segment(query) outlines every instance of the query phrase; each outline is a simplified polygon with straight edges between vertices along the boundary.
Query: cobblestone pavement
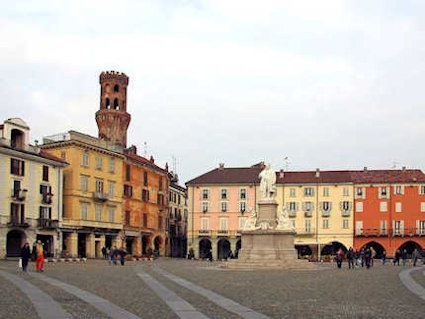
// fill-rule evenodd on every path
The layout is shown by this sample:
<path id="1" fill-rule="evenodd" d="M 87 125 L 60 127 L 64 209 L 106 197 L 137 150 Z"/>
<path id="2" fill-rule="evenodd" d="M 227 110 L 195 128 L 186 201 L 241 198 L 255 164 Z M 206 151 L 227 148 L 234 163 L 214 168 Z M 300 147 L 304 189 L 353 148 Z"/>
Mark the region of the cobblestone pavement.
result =
<path id="1" fill-rule="evenodd" d="M 217 267 L 218 263 L 212 263 L 200 261 L 176 260 L 163 258 L 153 262 L 131 262 L 123 266 L 109 266 L 106 262 L 90 260 L 85 264 L 67 263 L 47 263 L 44 275 L 74 286 L 103 298 L 141 318 L 179 318 L 154 291 L 136 274 L 144 273 L 155 279 L 165 289 L 174 293 L 209 318 L 241 318 L 239 316 L 226 310 L 192 290 L 187 289 L 156 271 L 157 267 L 161 269 L 271 318 L 376 318 L 422 318 L 425 313 L 425 302 L 405 288 L 398 275 L 400 271 L 409 267 L 376 264 L 374 268 L 350 270 L 346 268 L 336 269 L 333 264 L 321 265 L 317 271 L 246 271 L 222 270 Z M 29 275 L 20 273 L 19 276 L 36 286 L 50 296 L 75 318 L 109 318 L 87 302 L 56 287 Z M 37 318 L 37 314 L 29 299 L 14 285 L 0 276 L 0 318 Z M 410 274 L 416 282 L 425 288 L 425 268 L 420 267 Z M 0 269 L 17 275 L 16 262 L 0 262 Z M 35 267 L 30 264 L 30 271 Z"/>

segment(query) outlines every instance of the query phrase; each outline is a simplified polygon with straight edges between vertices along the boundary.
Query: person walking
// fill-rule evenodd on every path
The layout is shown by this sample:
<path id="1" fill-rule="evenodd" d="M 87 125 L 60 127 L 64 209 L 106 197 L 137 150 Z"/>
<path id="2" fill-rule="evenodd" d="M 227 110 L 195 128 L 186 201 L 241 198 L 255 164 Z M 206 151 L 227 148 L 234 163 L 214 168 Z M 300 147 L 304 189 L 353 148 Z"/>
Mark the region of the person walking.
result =
<path id="1" fill-rule="evenodd" d="M 120 258 L 120 262 L 123 267 L 125 263 L 125 257 L 127 253 L 123 247 L 122 247 L 119 252 Z"/>
<path id="2" fill-rule="evenodd" d="M 370 265 L 373 267 L 374 265 L 374 260 L 376 256 L 376 251 L 372 248 L 374 247 L 370 247 L 371 257 Z"/>
<path id="3" fill-rule="evenodd" d="M 103 259 L 106 259 L 106 248 L 104 247 L 102 247 L 101 251 Z"/>
<path id="4" fill-rule="evenodd" d="M 116 246 L 114 246 L 111 253 L 111 259 L 113 264 L 116 265 L 117 265 L 117 262 L 118 250 Z"/>
<path id="5" fill-rule="evenodd" d="M 21 251 L 22 267 L 22 271 L 25 272 L 26 272 L 29 260 L 31 256 L 30 247 L 28 242 L 26 242 L 22 248 Z"/>
<path id="6" fill-rule="evenodd" d="M 401 253 L 401 255 L 403 266 L 407 265 L 406 264 L 407 258 L 407 252 L 405 248 Z"/>
<path id="7" fill-rule="evenodd" d="M 39 240 L 38 239 L 36 246 L 36 271 L 39 272 L 43 272 L 44 270 L 44 252 L 42 242 Z"/>
<path id="8" fill-rule="evenodd" d="M 354 269 L 354 265 L 355 253 L 352 247 L 350 247 L 347 254 L 347 258 L 349 269 Z"/>
<path id="9" fill-rule="evenodd" d="M 394 267 L 397 263 L 398 267 L 400 264 L 400 251 L 398 248 L 395 252 L 393 260 Z"/>
<path id="10" fill-rule="evenodd" d="M 367 247 L 364 251 L 364 256 L 366 268 L 369 269 L 371 266 L 371 261 L 372 255 L 371 251 L 369 247 Z"/>
<path id="11" fill-rule="evenodd" d="M 413 254 L 412 252 L 412 257 L 413 267 L 416 267 L 417 262 L 419 258 L 419 253 L 417 249 L 414 249 Z"/>
<path id="12" fill-rule="evenodd" d="M 387 251 L 383 250 L 382 255 L 382 264 L 385 265 L 386 261 L 386 252 Z"/>
<path id="13" fill-rule="evenodd" d="M 341 248 L 340 248 L 337 253 L 336 256 L 336 260 L 337 266 L 340 270 L 342 268 L 342 264 L 344 253 Z"/>
<path id="14" fill-rule="evenodd" d="M 365 265 L 365 249 L 363 248 L 362 247 L 360 251 L 361 267 L 363 268 Z"/>

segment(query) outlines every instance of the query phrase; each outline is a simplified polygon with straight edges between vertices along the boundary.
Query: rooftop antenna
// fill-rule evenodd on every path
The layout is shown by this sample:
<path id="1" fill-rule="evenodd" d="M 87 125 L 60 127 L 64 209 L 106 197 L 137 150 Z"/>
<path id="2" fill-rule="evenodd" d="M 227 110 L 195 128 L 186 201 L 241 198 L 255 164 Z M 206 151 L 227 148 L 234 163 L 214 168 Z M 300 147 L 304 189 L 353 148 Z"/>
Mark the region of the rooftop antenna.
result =
<path id="1" fill-rule="evenodd" d="M 143 153 L 144 153 L 144 157 L 147 158 L 147 143 L 145 140 L 144 144 L 144 148 Z"/>
<path id="2" fill-rule="evenodd" d="M 173 154 L 172 157 L 172 169 L 175 174 L 177 173 L 177 161 L 175 156 Z"/>

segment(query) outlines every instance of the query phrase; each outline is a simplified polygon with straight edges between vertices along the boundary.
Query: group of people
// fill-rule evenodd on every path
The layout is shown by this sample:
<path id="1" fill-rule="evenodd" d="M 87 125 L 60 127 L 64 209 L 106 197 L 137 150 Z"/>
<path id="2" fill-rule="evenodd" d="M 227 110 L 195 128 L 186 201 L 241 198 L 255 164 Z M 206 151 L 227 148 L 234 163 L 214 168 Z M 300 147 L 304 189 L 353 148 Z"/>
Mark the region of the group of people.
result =
<path id="1" fill-rule="evenodd" d="M 126 250 L 122 247 L 123 248 L 119 249 L 115 246 L 114 247 L 110 249 L 107 247 L 103 247 L 101 251 L 104 259 L 108 259 L 110 265 L 117 265 L 119 260 L 121 265 L 124 266 L 125 264 L 125 258 L 127 254 Z"/>
<path id="2" fill-rule="evenodd" d="M 345 257 L 347 261 L 349 269 L 352 269 L 360 267 L 365 267 L 368 269 L 374 265 L 374 260 L 376 259 L 377 255 L 376 251 L 371 247 L 365 247 L 358 250 L 354 250 L 351 246 L 345 255 L 344 251 L 341 249 L 339 249 L 336 254 L 335 259 L 338 268 L 342 268 L 342 264 Z M 405 266 L 409 257 L 409 255 L 406 249 L 403 250 L 397 249 L 394 254 L 393 260 L 393 265 L 400 265 L 400 260 L 402 260 L 402 265 Z M 416 248 L 411 255 L 412 265 L 415 267 L 417 264 L 419 259 L 422 258 L 423 263 L 425 266 L 425 255 L 421 257 L 420 253 Z M 387 261 L 387 254 L 384 249 L 380 257 L 383 265 L 385 265 Z"/>
<path id="3" fill-rule="evenodd" d="M 34 245 L 31 254 L 31 250 L 28 242 L 27 241 L 21 249 L 21 257 L 19 262 L 19 266 L 21 267 L 23 272 L 27 272 L 28 263 L 31 257 L 35 260 L 36 271 L 39 272 L 44 272 L 45 251 L 42 243 L 39 239 Z"/>

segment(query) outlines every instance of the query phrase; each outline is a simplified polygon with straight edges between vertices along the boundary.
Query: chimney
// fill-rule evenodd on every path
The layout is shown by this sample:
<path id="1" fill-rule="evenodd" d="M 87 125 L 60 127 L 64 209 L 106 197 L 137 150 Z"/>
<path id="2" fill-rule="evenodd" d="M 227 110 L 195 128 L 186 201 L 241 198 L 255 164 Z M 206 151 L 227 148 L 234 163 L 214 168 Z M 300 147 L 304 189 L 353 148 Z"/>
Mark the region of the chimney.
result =
<path id="1" fill-rule="evenodd" d="M 402 171 L 405 171 L 406 170 L 406 166 L 403 166 L 402 169 Z"/>
<path id="2" fill-rule="evenodd" d="M 284 171 L 282 168 L 279 173 L 279 178 L 283 179 L 284 177 Z"/>
<path id="3" fill-rule="evenodd" d="M 167 161 L 165 165 L 165 169 L 168 173 L 169 167 L 168 166 L 168 162 Z"/>
<path id="4" fill-rule="evenodd" d="M 363 169 L 363 171 L 365 171 L 366 172 L 368 168 L 365 166 Z"/>
<path id="5" fill-rule="evenodd" d="M 219 163 L 219 170 L 224 170 L 225 164 L 223 163 Z"/>
<path id="6" fill-rule="evenodd" d="M 320 169 L 318 168 L 316 168 L 315 177 L 318 178 L 320 177 Z"/>
<path id="7" fill-rule="evenodd" d="M 150 156 L 150 162 L 153 163 L 154 163 L 154 157 L 152 156 Z"/>

